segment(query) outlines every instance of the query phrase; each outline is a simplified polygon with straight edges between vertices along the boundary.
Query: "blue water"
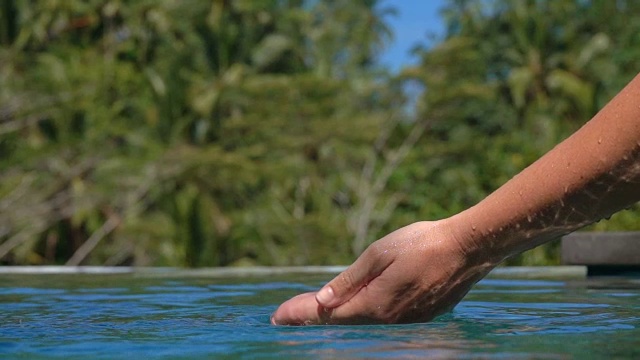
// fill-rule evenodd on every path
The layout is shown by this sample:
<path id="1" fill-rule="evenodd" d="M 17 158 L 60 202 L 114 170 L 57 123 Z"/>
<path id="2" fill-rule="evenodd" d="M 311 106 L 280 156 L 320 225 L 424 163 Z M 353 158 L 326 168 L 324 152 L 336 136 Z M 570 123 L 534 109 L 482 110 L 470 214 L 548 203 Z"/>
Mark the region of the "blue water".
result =
<path id="1" fill-rule="evenodd" d="M 468 358 L 540 359 L 640 358 L 640 280 L 523 280 L 485 279 L 477 285 L 454 311 L 430 323 L 405 325 L 276 327 L 269 324 L 269 316 L 279 303 L 298 293 L 315 289 L 332 277 L 327 274 L 272 275 L 261 277 L 220 277 L 108 275 L 9 275 L 0 275 L 0 358 L 62 358 L 66 359 L 157 358 L 287 359 L 312 358 Z"/>

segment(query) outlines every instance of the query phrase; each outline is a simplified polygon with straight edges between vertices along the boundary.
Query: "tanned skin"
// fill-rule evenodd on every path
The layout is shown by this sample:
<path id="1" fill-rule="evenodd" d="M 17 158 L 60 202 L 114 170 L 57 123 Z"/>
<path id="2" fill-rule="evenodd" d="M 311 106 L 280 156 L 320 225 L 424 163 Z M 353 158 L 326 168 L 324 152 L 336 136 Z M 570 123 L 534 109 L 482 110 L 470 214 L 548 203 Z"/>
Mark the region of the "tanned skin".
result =
<path id="1" fill-rule="evenodd" d="M 427 321 L 450 310 L 464 297 L 471 287 L 501 262 L 509 257 L 585 226 L 631 206 L 640 200 L 640 75 L 638 75 L 592 119 L 579 130 L 475 206 L 449 218 L 437 221 L 415 223 L 395 231 L 374 243 L 347 269 L 317 292 L 301 294 L 283 303 L 272 316 L 271 322 L 278 325 L 398 323 Z"/>

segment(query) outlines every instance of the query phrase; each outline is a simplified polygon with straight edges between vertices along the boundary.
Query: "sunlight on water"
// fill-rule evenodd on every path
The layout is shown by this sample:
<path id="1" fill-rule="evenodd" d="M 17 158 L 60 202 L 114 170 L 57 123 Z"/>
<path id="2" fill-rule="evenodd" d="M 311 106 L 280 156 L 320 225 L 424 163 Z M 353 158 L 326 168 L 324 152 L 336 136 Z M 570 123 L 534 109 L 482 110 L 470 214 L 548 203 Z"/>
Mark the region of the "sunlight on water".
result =
<path id="1" fill-rule="evenodd" d="M 269 316 L 279 303 L 298 293 L 315 289 L 329 279 L 331 275 L 313 275 L 221 278 L 191 277 L 143 277 L 132 275 L 9 275 L 0 275 L 0 358 L 109 358 L 129 356 L 137 358 L 373 358 L 476 358 L 480 357 L 527 358 L 636 358 L 640 356 L 637 346 L 640 335 L 640 284 L 637 280 L 596 281 L 592 280 L 556 281 L 487 279 L 478 284 L 454 311 L 428 324 L 381 326 L 346 326 L 274 327 L 269 324 Z"/>

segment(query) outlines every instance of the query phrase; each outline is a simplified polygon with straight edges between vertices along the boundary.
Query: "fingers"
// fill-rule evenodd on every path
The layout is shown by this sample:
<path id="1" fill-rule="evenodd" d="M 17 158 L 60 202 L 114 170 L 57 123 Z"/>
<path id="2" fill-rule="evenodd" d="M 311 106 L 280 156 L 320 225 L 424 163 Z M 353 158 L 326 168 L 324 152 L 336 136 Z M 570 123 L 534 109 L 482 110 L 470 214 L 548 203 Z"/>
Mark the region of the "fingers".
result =
<path id="1" fill-rule="evenodd" d="M 315 300 L 315 292 L 300 294 L 282 304 L 273 314 L 271 317 L 271 323 L 274 325 L 306 325 L 327 323 L 329 315 L 328 311 L 321 307 Z"/>
<path id="2" fill-rule="evenodd" d="M 388 256 L 384 256 L 384 252 L 378 251 L 376 247 L 371 246 L 350 266 L 321 289 L 315 296 L 317 303 L 326 308 L 334 308 L 343 304 L 350 300 L 361 289 L 378 276 L 391 264 L 392 260 Z"/>
<path id="3" fill-rule="evenodd" d="M 362 311 L 368 306 L 368 296 L 366 286 L 380 275 L 393 261 L 393 257 L 388 255 L 384 248 L 374 243 L 348 268 L 323 287 L 319 292 L 301 294 L 283 303 L 274 313 L 271 318 L 272 324 L 277 325 L 341 324 L 354 323 L 371 323 L 377 316 L 370 312 Z M 335 316 L 334 311 L 338 311 L 340 316 Z M 355 294 L 362 295 L 354 299 Z"/>
<path id="4" fill-rule="evenodd" d="M 369 288 L 365 287 L 350 300 L 341 306 L 334 309 L 328 309 L 318 304 L 315 297 L 317 293 L 307 293 L 299 295 L 285 302 L 275 311 L 271 317 L 271 323 L 274 325 L 315 325 L 338 324 L 366 324 L 383 323 L 387 322 L 385 314 L 381 314 L 374 306 L 372 310 L 371 297 L 380 298 L 370 292 Z"/>

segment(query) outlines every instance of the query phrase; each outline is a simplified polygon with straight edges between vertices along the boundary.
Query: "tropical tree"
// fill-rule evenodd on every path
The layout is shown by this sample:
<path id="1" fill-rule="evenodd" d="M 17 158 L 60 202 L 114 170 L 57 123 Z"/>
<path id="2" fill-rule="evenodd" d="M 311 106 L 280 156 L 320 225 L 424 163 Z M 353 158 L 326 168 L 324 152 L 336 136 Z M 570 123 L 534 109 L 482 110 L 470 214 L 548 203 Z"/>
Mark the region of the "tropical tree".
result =
<path id="1" fill-rule="evenodd" d="M 430 120 L 433 126 L 416 149 L 423 149 L 426 169 L 414 169 L 416 176 L 421 176 L 419 193 L 429 194 L 409 209 L 423 213 L 427 217 L 442 217 L 471 206 L 575 130 L 592 116 L 639 70 L 640 58 L 630 61 L 627 54 L 639 45 L 635 25 L 640 17 L 640 9 L 635 2 L 562 1 L 469 1 L 451 1 L 443 11 L 447 20 L 447 31 L 443 40 L 431 48 L 418 49 L 421 65 L 405 70 L 404 76 L 411 81 L 416 81 L 425 89 L 419 101 L 419 116 Z M 537 249 L 511 263 L 546 263 L 551 257 L 557 261 L 557 246 L 552 245 Z M 615 219 L 607 225 L 599 225 L 599 229 L 619 227 L 632 222 Z M 637 219 L 631 228 L 637 228 L 638 210 L 618 216 Z M 629 29 L 622 28 L 619 23 L 636 23 Z M 627 62 L 623 68 L 617 63 L 623 56 Z M 420 206 L 436 202 L 439 206 Z"/>
<path id="2" fill-rule="evenodd" d="M 444 217 L 473 205 L 586 121 L 637 72 L 640 46 L 640 4 L 634 1 L 522 0 L 451 0 L 443 11 L 448 28 L 442 40 L 416 51 L 421 63 L 392 79 L 375 59 L 391 35 L 386 19 L 394 13 L 379 1 L 297 0 L 32 1 L 6 0 L 0 6 L 0 262 L 4 264 L 75 264 L 205 266 L 256 264 L 292 265 L 348 263 L 376 238 L 411 221 Z M 637 208 L 595 225 L 595 229 L 638 229 Z M 555 257 L 554 246 L 537 249 L 513 263 L 544 263 Z M 408 81 L 423 89 L 413 110 L 402 91 Z"/>
<path id="3" fill-rule="evenodd" d="M 384 17 L 376 2 L 230 1 L 36 1 L 31 3 L 9 0 L 2 7 L 0 86 L 2 184 L 0 188 L 0 259 L 7 263 L 206 265 L 224 265 L 240 261 L 276 264 L 344 262 L 351 257 L 349 231 L 332 197 L 347 185 L 331 169 L 339 164 L 364 162 L 381 125 L 389 120 L 397 93 L 381 84 L 373 59 L 388 33 Z M 328 259 L 326 255 L 337 243 L 346 248 L 342 256 Z"/>

